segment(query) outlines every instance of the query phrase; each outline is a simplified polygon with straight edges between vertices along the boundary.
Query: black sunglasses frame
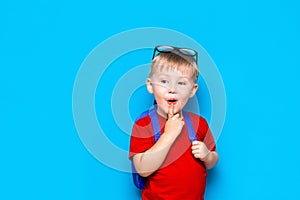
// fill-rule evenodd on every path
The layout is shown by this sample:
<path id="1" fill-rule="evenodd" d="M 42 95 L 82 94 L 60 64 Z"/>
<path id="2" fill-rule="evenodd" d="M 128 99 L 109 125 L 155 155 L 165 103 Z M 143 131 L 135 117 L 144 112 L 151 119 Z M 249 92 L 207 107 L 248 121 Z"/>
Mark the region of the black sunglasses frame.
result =
<path id="1" fill-rule="evenodd" d="M 156 53 L 156 52 L 163 53 L 171 53 L 180 54 L 184 56 L 189 56 L 193 57 L 197 65 L 198 61 L 198 55 L 197 51 L 194 50 L 189 48 L 183 48 L 171 46 L 165 45 L 159 45 L 155 47 L 154 50 L 152 58 L 152 60 L 157 56 Z M 187 51 L 194 53 L 192 54 L 188 53 L 183 50 L 189 50 Z M 164 48 L 167 50 L 160 50 L 160 48 Z"/>

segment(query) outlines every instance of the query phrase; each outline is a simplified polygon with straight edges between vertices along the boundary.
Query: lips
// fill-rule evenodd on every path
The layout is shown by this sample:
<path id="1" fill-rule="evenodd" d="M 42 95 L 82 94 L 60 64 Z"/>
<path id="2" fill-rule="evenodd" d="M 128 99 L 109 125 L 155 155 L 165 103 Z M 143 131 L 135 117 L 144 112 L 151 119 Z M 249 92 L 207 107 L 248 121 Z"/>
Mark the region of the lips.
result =
<path id="1" fill-rule="evenodd" d="M 169 105 L 173 104 L 173 105 L 177 103 L 178 100 L 176 99 L 168 99 L 167 101 Z"/>

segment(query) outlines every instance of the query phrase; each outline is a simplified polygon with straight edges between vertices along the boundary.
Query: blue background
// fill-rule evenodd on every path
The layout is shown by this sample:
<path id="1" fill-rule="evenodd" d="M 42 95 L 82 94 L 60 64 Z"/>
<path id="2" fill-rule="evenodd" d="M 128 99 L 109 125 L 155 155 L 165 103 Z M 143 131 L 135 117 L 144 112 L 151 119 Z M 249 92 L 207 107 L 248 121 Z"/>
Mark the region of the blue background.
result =
<path id="1" fill-rule="evenodd" d="M 110 36 L 129 29 L 152 26 L 173 29 L 190 36 L 205 48 L 217 65 L 224 81 L 227 97 L 227 112 L 225 126 L 217 145 L 220 156 L 220 160 L 216 168 L 210 171 L 206 195 L 207 199 L 221 200 L 262 199 L 299 199 L 299 161 L 299 118 L 300 106 L 299 83 L 300 63 L 299 59 L 300 7 L 297 1 L 257 1 L 150 1 L 146 2 L 136 1 L 64 1 L 37 0 L 33 1 L 0 1 L 0 20 L 1 24 L 0 40 L 1 58 L 0 79 L 0 159 L 0 199 L 139 199 L 139 193 L 132 184 L 130 174 L 111 169 L 98 162 L 85 148 L 78 137 L 72 115 L 72 94 L 74 81 L 81 64 L 90 51 Z"/>

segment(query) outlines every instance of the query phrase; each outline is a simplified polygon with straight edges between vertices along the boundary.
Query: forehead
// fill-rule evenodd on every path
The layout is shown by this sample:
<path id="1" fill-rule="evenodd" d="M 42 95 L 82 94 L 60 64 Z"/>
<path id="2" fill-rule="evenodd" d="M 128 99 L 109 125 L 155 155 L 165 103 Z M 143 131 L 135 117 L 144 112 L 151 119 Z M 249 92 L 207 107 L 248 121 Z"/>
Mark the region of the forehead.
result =
<path id="1" fill-rule="evenodd" d="M 181 78 L 179 77 L 187 78 L 191 79 L 193 75 L 193 71 L 188 67 L 184 66 L 179 66 L 171 67 L 173 66 L 168 67 L 164 67 L 158 66 L 154 70 L 152 75 L 155 76 L 165 75 L 171 77 Z"/>

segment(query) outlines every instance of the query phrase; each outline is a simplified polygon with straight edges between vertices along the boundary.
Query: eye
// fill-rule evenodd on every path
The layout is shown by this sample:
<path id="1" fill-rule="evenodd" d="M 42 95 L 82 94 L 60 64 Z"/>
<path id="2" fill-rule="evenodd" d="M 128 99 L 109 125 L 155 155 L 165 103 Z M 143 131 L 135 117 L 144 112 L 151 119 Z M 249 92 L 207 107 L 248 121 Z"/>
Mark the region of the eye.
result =
<path id="1" fill-rule="evenodd" d="M 182 81 L 178 82 L 178 85 L 182 85 L 182 86 L 186 85 L 186 82 Z"/>
<path id="2" fill-rule="evenodd" d="M 168 81 L 164 79 L 163 78 L 160 82 L 163 84 L 164 84 L 168 83 Z"/>

